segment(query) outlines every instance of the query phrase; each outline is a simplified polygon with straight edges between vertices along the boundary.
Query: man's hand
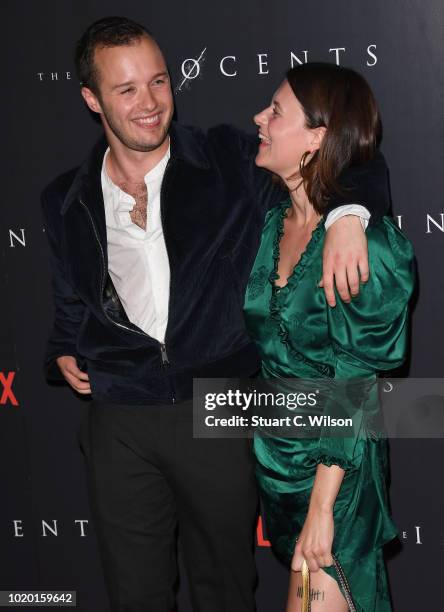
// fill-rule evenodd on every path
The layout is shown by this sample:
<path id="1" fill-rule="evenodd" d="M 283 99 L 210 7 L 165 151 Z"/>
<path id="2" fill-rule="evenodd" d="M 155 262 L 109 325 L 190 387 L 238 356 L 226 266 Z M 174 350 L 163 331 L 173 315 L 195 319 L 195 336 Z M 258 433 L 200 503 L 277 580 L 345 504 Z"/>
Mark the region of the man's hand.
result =
<path id="1" fill-rule="evenodd" d="M 89 377 L 87 373 L 83 372 L 78 368 L 76 359 L 72 356 L 61 356 L 56 359 L 56 362 L 68 384 L 76 391 L 81 394 L 91 394 L 91 388 L 89 382 Z"/>
<path id="2" fill-rule="evenodd" d="M 319 284 L 324 290 L 328 304 L 333 307 L 336 303 L 334 289 L 334 282 L 342 300 L 347 303 L 351 301 L 351 295 L 356 296 L 359 292 L 359 282 L 367 282 L 369 275 L 367 242 L 363 228 L 359 217 L 354 215 L 347 215 L 336 221 L 328 228 L 323 251 L 323 276 Z"/>

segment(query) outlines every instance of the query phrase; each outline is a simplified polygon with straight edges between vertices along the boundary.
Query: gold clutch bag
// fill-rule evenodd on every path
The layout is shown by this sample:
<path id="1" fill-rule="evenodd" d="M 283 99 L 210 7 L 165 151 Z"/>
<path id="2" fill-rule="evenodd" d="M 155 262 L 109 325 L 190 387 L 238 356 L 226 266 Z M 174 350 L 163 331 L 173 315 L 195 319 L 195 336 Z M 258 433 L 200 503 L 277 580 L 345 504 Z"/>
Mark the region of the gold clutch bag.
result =
<path id="1" fill-rule="evenodd" d="M 310 571 L 304 558 L 301 569 L 302 577 L 302 612 L 311 612 L 310 587 Z M 342 587 L 350 612 L 356 612 L 356 608 L 351 593 L 350 588 L 342 567 L 336 557 L 332 554 L 334 566 L 338 576 L 339 581 Z"/>

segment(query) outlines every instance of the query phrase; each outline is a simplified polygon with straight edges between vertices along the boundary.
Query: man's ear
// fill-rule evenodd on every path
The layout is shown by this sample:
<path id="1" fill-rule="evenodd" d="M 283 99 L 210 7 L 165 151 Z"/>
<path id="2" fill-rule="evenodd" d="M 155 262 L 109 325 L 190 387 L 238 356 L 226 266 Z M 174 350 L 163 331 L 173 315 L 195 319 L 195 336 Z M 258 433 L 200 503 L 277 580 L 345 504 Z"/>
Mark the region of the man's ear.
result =
<path id="1" fill-rule="evenodd" d="M 326 127 L 322 126 L 318 127 L 311 130 L 312 134 L 312 138 L 311 145 L 313 149 L 314 150 L 318 150 L 320 147 L 326 132 Z"/>
<path id="2" fill-rule="evenodd" d="M 87 105 L 91 111 L 97 113 L 102 114 L 101 106 L 97 97 L 91 89 L 87 87 L 81 87 L 81 94 Z"/>

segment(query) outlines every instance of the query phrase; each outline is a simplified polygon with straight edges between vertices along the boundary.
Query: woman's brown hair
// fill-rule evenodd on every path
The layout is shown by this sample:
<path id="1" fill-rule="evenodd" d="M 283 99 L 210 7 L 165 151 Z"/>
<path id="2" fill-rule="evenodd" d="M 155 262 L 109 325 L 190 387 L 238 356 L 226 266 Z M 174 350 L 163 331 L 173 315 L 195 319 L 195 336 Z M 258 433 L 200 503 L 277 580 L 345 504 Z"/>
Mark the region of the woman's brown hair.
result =
<path id="1" fill-rule="evenodd" d="M 373 157 L 381 137 L 381 124 L 378 108 L 372 90 L 364 78 L 354 70 L 333 64 L 316 62 L 299 65 L 287 71 L 286 77 L 292 90 L 302 107 L 306 118 L 307 128 L 326 127 L 326 132 L 320 147 L 302 169 L 301 176 L 308 198 L 318 213 L 322 213 L 330 196 L 334 193 L 341 195 L 344 191 L 338 181 L 339 176 L 347 167 L 363 163 Z"/>

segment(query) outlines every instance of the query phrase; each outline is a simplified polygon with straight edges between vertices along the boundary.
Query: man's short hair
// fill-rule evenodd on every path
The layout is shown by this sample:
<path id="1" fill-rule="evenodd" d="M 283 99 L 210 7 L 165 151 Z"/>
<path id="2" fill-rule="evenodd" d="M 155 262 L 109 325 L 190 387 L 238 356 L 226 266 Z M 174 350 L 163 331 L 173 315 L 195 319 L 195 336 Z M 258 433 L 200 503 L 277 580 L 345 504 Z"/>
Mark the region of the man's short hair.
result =
<path id="1" fill-rule="evenodd" d="M 145 37 L 155 40 L 153 36 L 144 26 L 125 17 L 112 16 L 99 19 L 90 25 L 78 41 L 75 52 L 75 64 L 78 77 L 81 85 L 89 88 L 97 94 L 98 92 L 98 72 L 94 62 L 94 53 L 97 48 L 110 47 L 129 45 Z"/>

